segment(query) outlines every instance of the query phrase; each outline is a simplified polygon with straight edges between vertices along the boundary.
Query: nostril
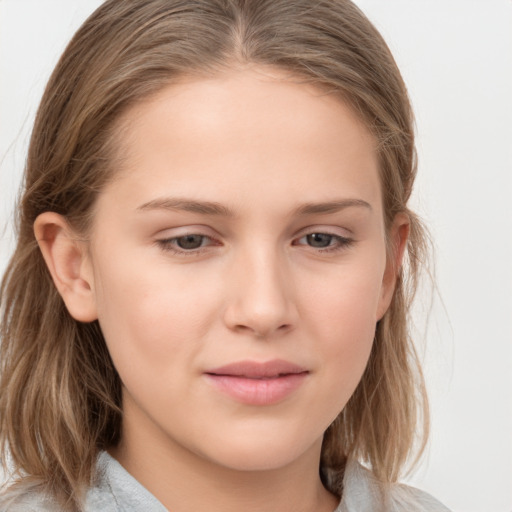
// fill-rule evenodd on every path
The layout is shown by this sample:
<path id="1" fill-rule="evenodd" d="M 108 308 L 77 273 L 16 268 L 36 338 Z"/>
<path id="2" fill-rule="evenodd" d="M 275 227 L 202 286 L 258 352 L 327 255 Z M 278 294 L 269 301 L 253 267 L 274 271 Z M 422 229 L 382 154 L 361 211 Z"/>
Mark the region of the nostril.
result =
<path id="1" fill-rule="evenodd" d="M 237 324 L 233 326 L 234 330 L 242 333 L 244 332 L 249 333 L 259 338 L 265 338 L 270 336 L 274 333 L 283 333 L 287 332 L 292 329 L 292 324 L 284 324 L 280 325 L 276 328 L 268 327 L 260 327 L 241 324 Z"/>
<path id="2" fill-rule="evenodd" d="M 243 334 L 248 334 L 261 338 L 278 335 L 283 335 L 291 330 L 298 320 L 297 310 L 292 299 L 282 291 L 278 294 L 275 286 L 271 289 L 267 287 L 245 287 L 242 291 L 238 285 L 237 288 L 231 297 L 225 302 L 225 308 L 222 313 L 224 323 L 231 330 Z"/>

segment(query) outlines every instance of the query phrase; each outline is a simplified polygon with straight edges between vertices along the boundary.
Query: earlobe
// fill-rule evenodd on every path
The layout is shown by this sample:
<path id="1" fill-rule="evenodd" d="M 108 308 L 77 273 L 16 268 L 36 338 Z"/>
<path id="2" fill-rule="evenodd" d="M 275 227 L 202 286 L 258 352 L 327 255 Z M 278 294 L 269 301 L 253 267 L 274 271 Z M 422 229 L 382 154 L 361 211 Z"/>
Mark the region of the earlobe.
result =
<path id="1" fill-rule="evenodd" d="M 79 241 L 76 235 L 64 217 L 54 212 L 46 212 L 38 216 L 34 224 L 34 233 L 44 259 L 57 289 L 64 301 L 68 310 L 72 317 L 81 322 L 91 322 L 97 319 L 92 272 L 84 243 Z"/>
<path id="2" fill-rule="evenodd" d="M 378 310 L 377 313 L 377 321 L 381 320 L 388 309 L 391 303 L 395 289 L 398 276 L 402 264 L 410 230 L 410 221 L 408 216 L 404 213 L 396 214 L 389 236 L 389 247 L 385 271 L 384 273 Z"/>

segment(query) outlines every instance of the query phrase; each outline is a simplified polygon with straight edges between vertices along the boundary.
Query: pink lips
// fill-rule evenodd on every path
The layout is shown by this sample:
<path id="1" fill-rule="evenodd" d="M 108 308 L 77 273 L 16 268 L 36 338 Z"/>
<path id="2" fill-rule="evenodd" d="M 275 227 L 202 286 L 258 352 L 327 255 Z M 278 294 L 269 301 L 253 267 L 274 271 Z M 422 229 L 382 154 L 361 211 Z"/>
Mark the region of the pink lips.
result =
<path id="1" fill-rule="evenodd" d="M 253 405 L 270 405 L 281 401 L 291 394 L 302 384 L 309 373 L 306 369 L 299 366 L 283 360 L 273 360 L 263 363 L 248 361 L 241 361 L 206 371 L 205 375 L 211 383 L 220 391 L 243 403 Z"/>

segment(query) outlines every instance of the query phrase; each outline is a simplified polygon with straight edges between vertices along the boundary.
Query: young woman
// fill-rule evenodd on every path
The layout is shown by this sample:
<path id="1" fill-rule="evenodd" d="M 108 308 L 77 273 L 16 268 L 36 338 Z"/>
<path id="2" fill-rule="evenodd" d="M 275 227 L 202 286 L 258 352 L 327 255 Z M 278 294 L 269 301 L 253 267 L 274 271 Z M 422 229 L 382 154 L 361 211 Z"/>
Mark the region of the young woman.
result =
<path id="1" fill-rule="evenodd" d="M 407 327 L 408 310 L 425 250 L 421 224 L 407 206 L 415 175 L 413 119 L 405 87 L 385 42 L 361 12 L 349 1 L 231 0 L 108 0 L 85 22 L 65 51 L 47 86 L 32 134 L 18 219 L 18 245 L 2 283 L 0 432 L 5 464 L 13 468 L 13 476 L 1 499 L 1 510 L 170 511 L 445 511 L 445 507 L 423 492 L 395 483 L 419 440 L 419 454 L 427 439 L 427 406 L 421 373 Z"/>

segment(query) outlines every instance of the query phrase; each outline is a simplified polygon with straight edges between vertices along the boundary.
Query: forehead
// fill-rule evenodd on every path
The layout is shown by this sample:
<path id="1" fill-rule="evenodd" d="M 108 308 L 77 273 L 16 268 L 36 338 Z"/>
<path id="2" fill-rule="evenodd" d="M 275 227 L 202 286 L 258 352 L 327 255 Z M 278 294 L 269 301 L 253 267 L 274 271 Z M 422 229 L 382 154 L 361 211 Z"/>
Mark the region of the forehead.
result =
<path id="1" fill-rule="evenodd" d="M 291 200 L 300 193 L 304 202 L 329 199 L 328 195 L 355 195 L 379 203 L 380 189 L 375 141 L 362 122 L 339 96 L 270 68 L 253 68 L 223 73 L 214 77 L 186 78 L 165 88 L 152 98 L 133 107 L 122 117 L 119 141 L 123 160 L 116 183 L 130 181 L 149 201 L 160 190 L 172 189 L 173 194 L 203 194 L 215 190 L 215 200 L 232 200 L 233 189 L 242 192 L 250 182 L 252 192 L 273 195 L 275 201 Z M 223 182 L 225 187 L 212 186 Z"/>

